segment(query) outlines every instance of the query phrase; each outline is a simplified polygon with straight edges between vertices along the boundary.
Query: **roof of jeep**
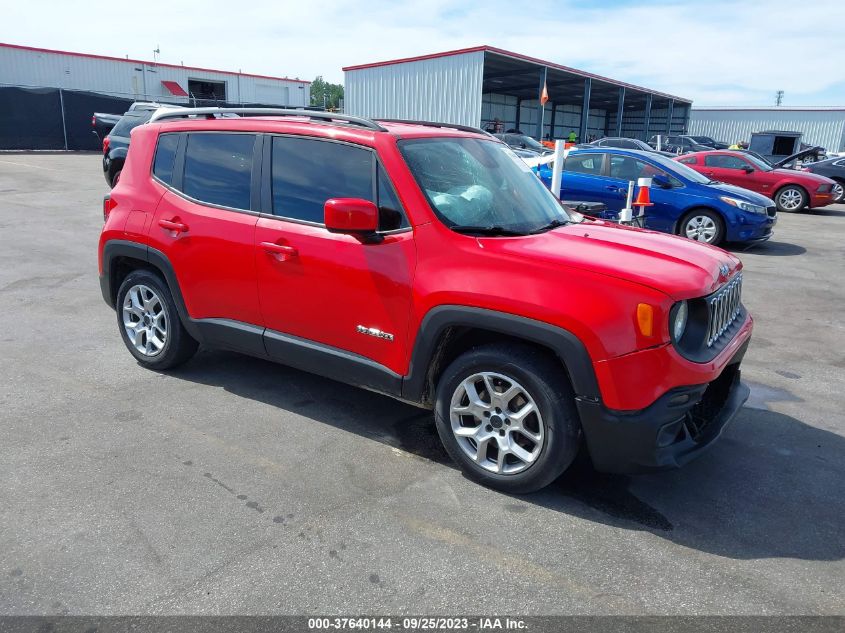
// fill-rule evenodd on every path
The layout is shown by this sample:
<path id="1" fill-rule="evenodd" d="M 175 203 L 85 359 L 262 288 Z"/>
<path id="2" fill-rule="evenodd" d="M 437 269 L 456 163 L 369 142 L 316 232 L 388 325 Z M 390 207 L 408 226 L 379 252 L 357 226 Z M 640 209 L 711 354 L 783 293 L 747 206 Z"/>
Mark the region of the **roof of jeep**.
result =
<path id="1" fill-rule="evenodd" d="M 379 131 L 342 122 L 323 122 L 310 120 L 306 117 L 276 116 L 230 117 L 209 119 L 203 118 L 188 118 L 157 121 L 152 125 L 159 125 L 162 132 L 179 130 L 186 131 L 248 131 L 274 133 L 291 133 L 324 138 L 353 141 L 373 141 L 378 134 L 389 134 L 401 138 L 456 137 L 483 138 L 498 141 L 482 131 L 474 132 L 452 128 L 445 124 L 441 127 L 434 125 L 425 125 L 409 122 L 394 122 L 372 119 L 387 131 Z"/>

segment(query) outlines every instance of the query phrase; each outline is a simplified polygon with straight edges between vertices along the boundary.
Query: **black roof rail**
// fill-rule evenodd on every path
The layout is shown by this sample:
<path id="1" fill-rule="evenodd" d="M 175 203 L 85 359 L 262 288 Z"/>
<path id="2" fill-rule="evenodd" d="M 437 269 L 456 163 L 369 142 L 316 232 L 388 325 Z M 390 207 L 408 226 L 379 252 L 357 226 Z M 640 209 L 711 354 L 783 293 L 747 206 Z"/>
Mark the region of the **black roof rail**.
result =
<path id="1" fill-rule="evenodd" d="M 424 126 L 459 130 L 489 136 L 493 136 L 492 134 L 479 128 L 457 124 L 415 120 L 393 119 L 379 118 L 375 120 L 388 123 L 398 123 Z"/>
<path id="2" fill-rule="evenodd" d="M 190 108 L 170 108 L 164 107 L 155 111 L 149 122 L 197 117 L 215 118 L 222 115 L 253 116 L 266 116 L 297 117 L 310 119 L 315 121 L 338 122 L 375 131 L 384 132 L 388 130 L 369 119 L 321 111 L 275 108 L 246 108 L 212 107 Z"/>

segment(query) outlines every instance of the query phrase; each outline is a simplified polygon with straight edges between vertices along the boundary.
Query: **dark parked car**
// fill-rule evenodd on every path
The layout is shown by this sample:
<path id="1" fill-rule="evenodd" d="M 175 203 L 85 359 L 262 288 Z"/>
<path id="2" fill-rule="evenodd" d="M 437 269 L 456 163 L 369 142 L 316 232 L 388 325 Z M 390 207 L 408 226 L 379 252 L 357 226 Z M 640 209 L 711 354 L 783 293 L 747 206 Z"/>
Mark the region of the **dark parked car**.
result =
<path id="1" fill-rule="evenodd" d="M 103 140 L 103 170 L 105 178 L 110 187 L 114 187 L 122 171 L 128 150 L 131 130 L 140 125 L 148 122 L 155 111 L 162 107 L 175 108 L 181 107 L 174 105 L 164 105 L 157 103 L 138 102 L 132 104 L 129 110 L 121 117 Z"/>
<path id="2" fill-rule="evenodd" d="M 93 112 L 91 123 L 92 127 L 92 132 L 101 140 L 107 136 L 122 116 L 121 114 L 103 113 Z"/>
<path id="3" fill-rule="evenodd" d="M 517 149 L 531 151 L 539 155 L 553 154 L 553 150 L 549 149 L 533 138 L 524 134 L 512 133 L 494 134 L 494 136 L 500 139 L 513 149 Z"/>
<path id="4" fill-rule="evenodd" d="M 643 141 L 636 139 L 621 137 L 606 137 L 587 144 L 579 145 L 578 148 L 601 147 L 608 147 L 646 151 L 661 154 L 670 157 L 675 157 L 674 153 L 663 151 L 658 151 Z"/>
<path id="5" fill-rule="evenodd" d="M 841 203 L 845 202 L 845 158 L 833 158 L 805 165 L 804 169 L 808 171 L 834 180 L 836 183 L 832 192 L 834 197 L 835 202 Z"/>
<path id="6" fill-rule="evenodd" d="M 729 145 L 726 143 L 716 141 L 710 137 L 706 136 L 701 136 L 685 135 L 684 137 L 689 139 L 693 142 L 700 145 L 704 145 L 709 147 L 713 149 L 728 149 Z"/>
<path id="7" fill-rule="evenodd" d="M 714 148 L 698 143 L 692 140 L 693 137 L 682 135 L 670 135 L 668 136 L 663 136 L 661 142 L 661 150 L 669 152 L 675 155 L 701 151 L 707 151 Z M 657 148 L 657 136 L 652 136 L 648 144 L 653 148 Z"/>

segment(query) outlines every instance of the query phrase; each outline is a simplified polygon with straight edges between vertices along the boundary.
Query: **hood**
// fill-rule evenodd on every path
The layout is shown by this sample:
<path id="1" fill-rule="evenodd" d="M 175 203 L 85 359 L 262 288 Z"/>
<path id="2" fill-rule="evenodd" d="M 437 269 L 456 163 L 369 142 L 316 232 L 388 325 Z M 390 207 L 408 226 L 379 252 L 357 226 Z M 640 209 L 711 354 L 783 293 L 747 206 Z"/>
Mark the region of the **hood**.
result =
<path id="1" fill-rule="evenodd" d="M 774 205 L 774 201 L 763 195 L 738 186 L 732 185 L 720 182 L 711 184 L 705 186 L 720 190 L 726 195 L 738 198 L 754 204 L 766 207 Z"/>
<path id="2" fill-rule="evenodd" d="M 495 249 L 530 260 L 538 259 L 631 281 L 658 290 L 676 300 L 686 299 L 708 295 L 725 283 L 743 265 L 739 259 L 718 248 L 676 236 L 628 227 L 600 221 L 588 220 L 536 235 L 509 239 L 495 238 L 485 239 L 485 248 Z"/>
<path id="3" fill-rule="evenodd" d="M 820 146 L 814 146 L 803 149 L 798 152 L 793 154 L 773 163 L 773 167 L 779 168 L 790 163 L 801 159 L 812 154 L 819 154 L 824 152 L 824 148 Z"/>
<path id="4" fill-rule="evenodd" d="M 825 184 L 832 185 L 836 184 L 833 180 L 824 176 L 807 171 L 800 170 L 777 168 L 779 169 L 772 170 L 777 174 L 790 178 L 794 181 L 805 184 L 810 183 L 814 183 L 816 186 Z"/>

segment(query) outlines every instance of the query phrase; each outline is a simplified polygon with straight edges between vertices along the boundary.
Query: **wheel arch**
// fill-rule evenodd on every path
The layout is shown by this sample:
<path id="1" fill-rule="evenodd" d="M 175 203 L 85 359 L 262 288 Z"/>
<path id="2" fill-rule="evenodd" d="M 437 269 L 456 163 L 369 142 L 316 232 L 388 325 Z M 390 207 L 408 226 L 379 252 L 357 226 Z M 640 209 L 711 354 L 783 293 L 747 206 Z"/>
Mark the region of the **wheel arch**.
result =
<path id="1" fill-rule="evenodd" d="M 403 379 L 402 392 L 403 399 L 429 406 L 433 405 L 436 385 L 445 368 L 463 352 L 486 343 L 507 341 L 534 346 L 552 355 L 557 359 L 577 396 L 598 401 L 600 394 L 591 359 L 583 343 L 570 331 L 537 320 L 479 308 L 451 305 L 433 308 L 422 321 L 413 348 L 408 375 Z"/>
<path id="2" fill-rule="evenodd" d="M 787 181 L 780 184 L 779 185 L 774 194 L 774 198 L 777 205 L 777 198 L 785 188 L 793 187 L 801 190 L 805 197 L 807 205 L 810 205 L 811 201 L 810 193 L 806 186 L 805 186 L 799 182 Z"/>
<path id="3" fill-rule="evenodd" d="M 678 235 L 682 224 L 691 214 L 701 211 L 708 211 L 718 215 L 726 230 L 729 223 L 725 213 L 715 207 L 704 204 L 695 204 L 683 210 L 677 219 L 673 227 L 673 234 Z"/>
<path id="4" fill-rule="evenodd" d="M 143 244 L 122 240 L 110 240 L 103 246 L 101 285 L 102 296 L 110 307 L 115 308 L 118 290 L 125 277 L 135 270 L 147 270 L 159 274 L 167 285 L 175 303 L 183 325 L 196 340 L 201 340 L 201 334 L 194 325 L 187 310 L 176 275 L 169 260 L 162 252 Z"/>

